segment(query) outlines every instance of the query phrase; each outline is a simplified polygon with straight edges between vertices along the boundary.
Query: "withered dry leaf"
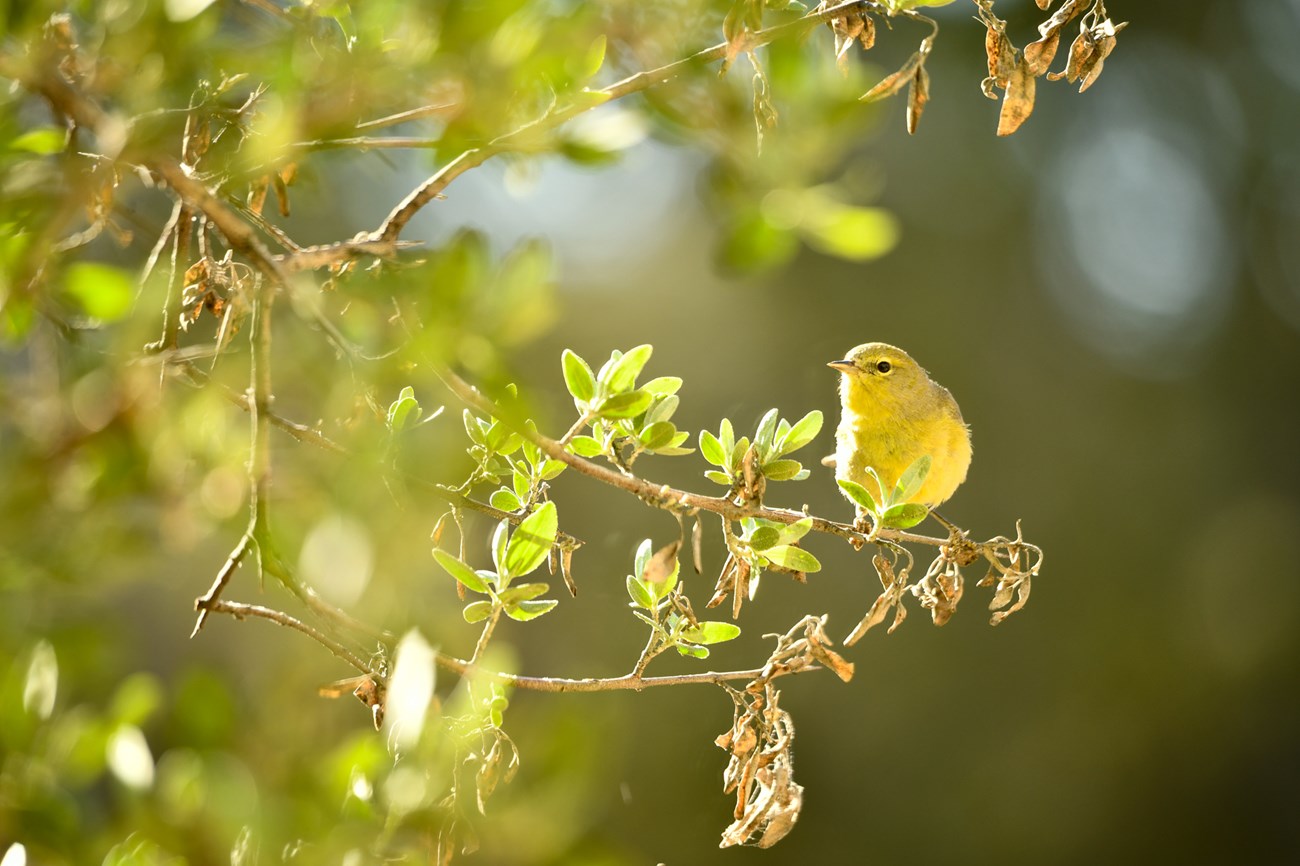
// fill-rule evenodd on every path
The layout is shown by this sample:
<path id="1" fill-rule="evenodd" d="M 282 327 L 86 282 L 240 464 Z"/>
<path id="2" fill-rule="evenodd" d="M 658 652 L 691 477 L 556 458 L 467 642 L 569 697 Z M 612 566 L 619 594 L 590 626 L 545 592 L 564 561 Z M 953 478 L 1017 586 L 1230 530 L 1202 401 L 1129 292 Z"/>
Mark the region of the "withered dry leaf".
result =
<path id="1" fill-rule="evenodd" d="M 1080 93 L 1086 91 L 1096 80 L 1101 73 L 1104 62 L 1113 50 L 1117 42 L 1116 37 L 1117 33 L 1125 27 L 1127 22 L 1115 25 L 1110 19 L 1106 19 L 1095 26 L 1092 30 L 1092 39 L 1095 47 L 1081 70 L 1082 81 L 1079 89 Z"/>
<path id="2" fill-rule="evenodd" d="M 1047 36 L 1053 32 L 1058 31 L 1075 18 L 1080 15 L 1089 4 L 1096 0 L 1066 0 L 1051 17 L 1039 25 L 1038 29 L 1041 36 Z"/>
<path id="3" fill-rule="evenodd" d="M 381 729 L 384 717 L 384 710 L 386 698 L 386 687 L 370 674 L 335 681 L 320 687 L 317 692 L 324 697 L 337 698 L 349 692 L 355 696 L 371 710 L 373 723 L 376 730 Z"/>
<path id="4" fill-rule="evenodd" d="M 753 47 L 751 37 L 752 32 L 761 29 L 764 4 L 763 0 L 735 0 L 724 19 L 723 34 L 727 44 L 726 53 L 720 69 L 720 73 L 725 73 L 740 53 L 748 51 Z"/>
<path id="5" fill-rule="evenodd" d="M 263 175 L 250 182 L 249 192 L 246 198 L 246 207 L 255 214 L 262 215 L 270 181 L 269 176 Z"/>
<path id="6" fill-rule="evenodd" d="M 1036 80 L 1023 57 L 1011 74 L 1003 100 L 997 131 L 997 136 L 1006 136 L 1013 133 L 1028 119 L 1034 107 Z"/>
<path id="7" fill-rule="evenodd" d="M 925 106 L 929 100 L 929 76 L 923 64 L 919 64 L 909 86 L 909 97 L 906 121 L 908 134 L 914 134 Z"/>
<path id="8" fill-rule="evenodd" d="M 691 538 L 692 556 L 692 563 L 696 574 L 701 574 L 703 570 L 702 549 L 703 532 L 702 523 L 699 517 L 697 516 L 692 528 Z"/>
<path id="9" fill-rule="evenodd" d="M 896 94 L 911 82 L 915 72 L 922 62 L 922 56 L 919 51 L 913 53 L 900 69 L 886 77 L 860 97 L 858 101 L 869 102 L 874 102 Z"/>
<path id="10" fill-rule="evenodd" d="M 572 597 L 576 597 L 578 590 L 572 574 L 572 560 L 574 552 L 574 548 L 567 546 L 562 549 L 560 559 L 561 573 L 567 588 Z"/>
<path id="11" fill-rule="evenodd" d="M 1053 0 L 1035 0 L 1036 3 L 1039 9 L 1044 11 L 1048 9 L 1052 1 Z"/>
<path id="12" fill-rule="evenodd" d="M 1006 35 L 1006 22 L 993 14 L 990 8 L 980 5 L 979 18 L 986 28 L 985 46 L 988 75 L 981 83 L 981 90 L 988 99 L 998 100 L 995 88 L 1005 89 L 1016 64 L 1017 50 Z"/>
<path id="13" fill-rule="evenodd" d="M 655 552 L 646 563 L 642 573 L 639 579 L 652 583 L 661 583 L 667 579 L 672 572 L 676 563 L 678 551 L 681 545 L 681 539 L 677 539 Z"/>
<path id="14" fill-rule="evenodd" d="M 715 741 L 732 754 L 724 774 L 724 793 L 735 792 L 737 799 L 733 823 L 723 832 L 720 847 L 751 845 L 764 848 L 771 847 L 792 829 L 801 811 L 803 788 L 793 781 L 791 748 L 794 736 L 793 722 L 789 714 L 778 707 L 779 692 L 769 682 L 756 692 L 752 688 L 744 693 L 732 693 L 737 705 L 732 728 Z"/>
<path id="15" fill-rule="evenodd" d="M 873 18 L 869 15 L 863 17 L 863 29 L 858 35 L 858 39 L 861 46 L 864 51 L 872 49 L 874 47 L 876 36 L 876 29 Z"/>
<path id="16" fill-rule="evenodd" d="M 1060 31 L 1056 30 L 1038 40 L 1027 45 L 1024 50 L 1024 57 L 1032 75 L 1039 76 L 1046 72 L 1057 52 L 1060 39 Z"/>

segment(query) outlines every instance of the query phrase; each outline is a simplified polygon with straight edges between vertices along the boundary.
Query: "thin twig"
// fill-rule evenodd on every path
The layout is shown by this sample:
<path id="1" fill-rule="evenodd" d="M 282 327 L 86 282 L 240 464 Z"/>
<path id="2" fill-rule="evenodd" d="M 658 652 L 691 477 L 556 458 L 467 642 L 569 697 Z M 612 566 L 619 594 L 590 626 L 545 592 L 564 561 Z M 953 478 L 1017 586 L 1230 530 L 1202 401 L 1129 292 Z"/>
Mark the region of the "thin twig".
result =
<path id="1" fill-rule="evenodd" d="M 373 669 L 357 656 L 345 647 L 318 630 L 286 613 L 265 606 L 218 600 L 214 600 L 203 610 L 228 614 L 239 620 L 250 616 L 264 618 L 307 635 L 329 649 L 333 654 L 347 662 L 361 672 L 372 676 L 382 683 L 383 679 L 379 671 Z"/>
<path id="2" fill-rule="evenodd" d="M 195 637 L 203 627 L 207 614 L 218 601 L 221 593 L 229 582 L 234 571 L 241 563 L 249 548 L 250 538 L 246 533 L 228 557 L 227 561 L 219 571 L 212 585 L 207 592 L 196 600 L 195 606 L 199 613 L 191 633 L 190 638 Z"/>

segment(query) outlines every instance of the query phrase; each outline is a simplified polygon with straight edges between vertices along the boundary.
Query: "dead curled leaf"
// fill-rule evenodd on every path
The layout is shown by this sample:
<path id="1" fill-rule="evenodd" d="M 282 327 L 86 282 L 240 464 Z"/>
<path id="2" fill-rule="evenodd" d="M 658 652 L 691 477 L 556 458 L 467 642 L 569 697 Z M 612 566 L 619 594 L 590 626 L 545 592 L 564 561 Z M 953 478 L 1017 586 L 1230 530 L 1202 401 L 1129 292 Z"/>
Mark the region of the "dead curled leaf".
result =
<path id="1" fill-rule="evenodd" d="M 1000 113 L 997 136 L 1006 136 L 1015 132 L 1033 112 L 1036 86 L 1036 80 L 1026 61 L 1022 58 L 1013 71 L 1009 79 Z"/>
<path id="2" fill-rule="evenodd" d="M 919 51 L 913 53 L 900 69 L 887 76 L 858 99 L 863 102 L 874 102 L 895 95 L 911 82 L 917 69 L 922 63 L 922 56 Z"/>
<path id="3" fill-rule="evenodd" d="M 1024 57 L 1033 75 L 1038 76 L 1046 72 L 1055 56 L 1059 45 L 1060 37 L 1059 29 L 1026 46 L 1024 50 Z"/>
<path id="4" fill-rule="evenodd" d="M 907 130 L 909 134 L 914 134 L 925 106 L 929 99 L 929 76 L 923 64 L 917 67 L 909 87 L 909 99 L 907 113 Z"/>
<path id="5" fill-rule="evenodd" d="M 723 832 L 720 848 L 748 844 L 767 849 L 787 835 L 797 821 L 802 805 L 803 788 L 794 782 L 791 749 L 794 737 L 791 715 L 778 707 L 779 692 L 768 682 L 756 693 L 751 691 L 733 693 L 736 711 L 731 729 L 717 739 L 717 744 L 732 753 L 724 775 L 724 793 L 735 792 L 737 799 L 733 823 Z"/>

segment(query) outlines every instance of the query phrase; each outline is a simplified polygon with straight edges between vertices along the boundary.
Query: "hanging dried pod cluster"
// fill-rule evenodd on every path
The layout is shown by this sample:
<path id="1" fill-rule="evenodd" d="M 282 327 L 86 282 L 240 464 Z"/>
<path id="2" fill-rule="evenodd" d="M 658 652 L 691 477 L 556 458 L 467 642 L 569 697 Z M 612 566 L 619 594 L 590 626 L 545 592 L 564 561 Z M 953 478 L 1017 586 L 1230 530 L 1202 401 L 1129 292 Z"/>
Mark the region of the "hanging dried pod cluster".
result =
<path id="1" fill-rule="evenodd" d="M 1081 80 L 1080 92 L 1091 86 L 1101 71 L 1105 59 L 1115 47 L 1117 34 L 1127 23 L 1116 24 L 1108 17 L 1103 0 L 1064 0 L 1055 13 L 1038 27 L 1040 38 L 1019 50 L 1007 35 L 1006 23 L 993 12 L 994 0 L 974 0 L 979 9 L 979 20 L 986 26 L 986 47 L 989 75 L 982 84 L 983 93 L 991 99 L 998 99 L 995 88 L 1003 91 L 997 135 L 1005 136 L 1015 132 L 1032 113 L 1035 100 L 1036 78 L 1045 75 L 1053 81 L 1065 78 L 1071 83 Z M 1082 19 L 1079 34 L 1071 45 L 1066 69 L 1061 72 L 1047 73 L 1056 55 L 1064 27 L 1081 15 Z M 1039 8 L 1046 10 L 1051 6 L 1050 0 L 1037 0 Z"/>
<path id="2" fill-rule="evenodd" d="M 997 134 L 1004 137 L 1016 131 L 1033 112 L 1037 78 L 1046 75 L 1049 80 L 1079 81 L 1081 93 L 1095 81 L 1126 23 L 1116 24 L 1108 17 L 1103 0 L 1064 0 L 1053 15 L 1038 27 L 1040 38 L 1019 50 L 1008 36 L 1006 22 L 993 13 L 994 0 L 975 0 L 979 19 L 985 26 L 988 75 L 980 87 L 988 98 L 1002 101 Z M 875 45 L 876 29 L 873 15 L 905 17 L 929 25 L 932 31 L 900 68 L 883 79 L 860 98 L 872 103 L 908 89 L 906 120 L 908 134 L 914 134 L 929 97 L 929 76 L 925 67 L 939 29 L 936 22 L 911 8 L 925 3 L 885 2 L 862 2 L 827 22 L 834 35 L 834 55 L 841 68 L 845 68 L 849 51 L 856 42 L 866 51 Z M 1080 30 L 1070 49 L 1066 68 L 1059 72 L 1047 73 L 1059 46 L 1065 26 L 1082 16 Z M 1053 0 L 1035 0 L 1039 8 L 1045 11 L 1052 7 Z M 822 1 L 817 11 L 832 9 L 837 4 Z"/>
<path id="3" fill-rule="evenodd" d="M 781 676 L 819 665 L 825 666 L 846 682 L 853 676 L 854 666 L 829 647 L 834 644 L 825 632 L 826 617 L 807 616 L 777 640 L 777 645 L 760 674 L 742 692 L 728 688 L 736 707 L 732 726 L 714 741 L 732 756 L 724 773 L 724 793 L 735 793 L 737 799 L 733 823 L 723 832 L 720 847 L 751 845 L 764 848 L 771 847 L 790 832 L 798 818 L 802 805 L 803 787 L 794 782 L 791 750 L 794 738 L 794 726 L 790 714 L 779 707 L 780 694 L 771 681 Z"/>

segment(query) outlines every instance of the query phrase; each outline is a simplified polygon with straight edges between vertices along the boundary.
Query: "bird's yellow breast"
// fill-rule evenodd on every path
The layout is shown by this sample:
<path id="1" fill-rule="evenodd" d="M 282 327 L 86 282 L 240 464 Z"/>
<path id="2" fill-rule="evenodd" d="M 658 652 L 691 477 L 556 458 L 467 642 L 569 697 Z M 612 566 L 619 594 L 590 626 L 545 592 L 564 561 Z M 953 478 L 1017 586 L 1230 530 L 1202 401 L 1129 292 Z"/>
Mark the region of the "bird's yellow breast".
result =
<path id="1" fill-rule="evenodd" d="M 836 477 L 859 483 L 880 501 L 883 493 L 891 491 L 902 473 L 921 457 L 928 455 L 933 463 L 922 487 L 907 501 L 934 507 L 949 499 L 967 475 L 972 453 L 969 431 L 951 394 L 923 375 L 915 387 L 897 391 L 872 386 L 847 376 L 842 391 L 842 418 L 836 434 Z M 887 489 L 881 492 L 866 471 L 868 466 L 874 467 Z"/>

